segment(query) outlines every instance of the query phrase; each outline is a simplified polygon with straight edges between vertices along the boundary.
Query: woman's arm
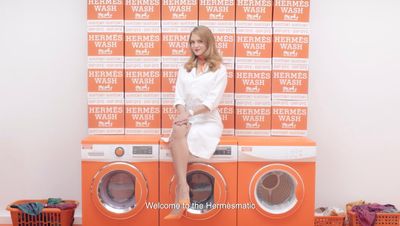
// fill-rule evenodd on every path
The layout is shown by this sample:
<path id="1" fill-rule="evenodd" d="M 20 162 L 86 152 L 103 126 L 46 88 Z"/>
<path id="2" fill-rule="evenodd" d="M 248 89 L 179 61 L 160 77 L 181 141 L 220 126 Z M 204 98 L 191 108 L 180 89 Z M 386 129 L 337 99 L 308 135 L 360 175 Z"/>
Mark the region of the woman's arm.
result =
<path id="1" fill-rule="evenodd" d="M 213 85 L 210 84 L 210 90 L 202 104 L 204 106 L 210 111 L 211 111 L 217 108 L 222 98 L 226 88 L 227 82 L 227 71 L 225 66 L 221 64 L 221 67 L 216 75 L 216 78 Z"/>
<path id="2" fill-rule="evenodd" d="M 178 114 L 182 114 L 182 113 L 186 112 L 184 105 L 179 104 L 175 106 L 177 107 L 176 108 L 178 112 Z"/>
<path id="3" fill-rule="evenodd" d="M 197 106 L 196 106 L 192 109 L 191 110 L 193 111 L 193 115 L 192 116 L 200 114 L 209 112 L 210 110 L 209 108 L 202 104 Z M 190 113 L 189 114 L 190 116 Z"/>

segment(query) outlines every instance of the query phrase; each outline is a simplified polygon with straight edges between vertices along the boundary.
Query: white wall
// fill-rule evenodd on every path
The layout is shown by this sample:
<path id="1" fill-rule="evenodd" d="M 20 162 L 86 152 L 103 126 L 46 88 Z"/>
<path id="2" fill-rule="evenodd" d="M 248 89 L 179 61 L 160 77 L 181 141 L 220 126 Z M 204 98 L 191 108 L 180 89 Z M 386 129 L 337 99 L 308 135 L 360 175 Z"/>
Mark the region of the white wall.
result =
<path id="1" fill-rule="evenodd" d="M 60 197 L 67 199 L 81 200 L 80 175 L 80 141 L 87 133 L 86 102 L 86 1 L 78 0 L 71 1 L 49 0 L 30 1 L 26 0 L 17 1 L 9 0 L 1 0 L 0 5 L 0 148 L 0 223 L 5 223 L 1 216 L 9 215 L 4 209 L 8 203 L 14 200 L 33 198 Z"/>
<path id="2" fill-rule="evenodd" d="M 399 28 L 400 16 L 400 1 L 392 0 L 374 1 L 370 0 L 336 1 L 316 1 L 312 2 L 312 18 L 310 87 L 309 130 L 310 137 L 318 142 L 319 150 L 317 162 L 316 205 L 344 206 L 346 202 L 362 199 L 373 202 L 386 203 L 393 203 L 400 209 L 400 182 L 399 178 L 400 168 L 400 135 L 399 131 L 400 123 L 400 88 L 400 32 Z"/>
<path id="3" fill-rule="evenodd" d="M 399 178 L 400 140 L 398 129 L 400 125 L 400 90 L 398 86 L 400 82 L 400 32 L 398 28 L 400 19 L 400 1 L 394 0 L 373 1 L 369 0 L 338 1 L 314 0 L 311 6 L 312 33 L 311 38 L 310 61 L 309 137 L 318 142 L 319 150 L 317 162 L 316 205 L 344 207 L 346 202 L 361 199 L 373 202 L 392 203 L 400 207 L 400 182 Z M 8 213 L 3 208 L 13 200 L 32 198 L 55 197 L 80 200 L 80 141 L 87 133 L 86 82 L 86 0 L 65 1 L 55 0 L 21 1 L 3 0 L 0 4 L 0 171 L 0 223 L 10 222 L 5 217 Z"/>

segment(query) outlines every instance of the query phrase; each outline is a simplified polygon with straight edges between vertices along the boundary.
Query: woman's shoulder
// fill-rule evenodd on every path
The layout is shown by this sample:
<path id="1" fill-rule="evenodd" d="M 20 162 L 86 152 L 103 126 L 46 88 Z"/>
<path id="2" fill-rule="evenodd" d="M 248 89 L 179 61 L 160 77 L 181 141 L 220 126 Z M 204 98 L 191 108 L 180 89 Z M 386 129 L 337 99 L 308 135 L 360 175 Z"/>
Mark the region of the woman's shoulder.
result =
<path id="1" fill-rule="evenodd" d="M 222 63 L 220 63 L 219 68 L 221 70 L 226 70 L 226 66 Z"/>
<path id="2" fill-rule="evenodd" d="M 218 72 L 225 72 L 226 74 L 227 69 L 225 65 L 222 63 L 221 62 L 217 70 L 215 71 Z"/>
<path id="3" fill-rule="evenodd" d="M 187 71 L 184 64 L 180 65 L 178 68 L 178 72 L 181 73 L 187 73 Z"/>

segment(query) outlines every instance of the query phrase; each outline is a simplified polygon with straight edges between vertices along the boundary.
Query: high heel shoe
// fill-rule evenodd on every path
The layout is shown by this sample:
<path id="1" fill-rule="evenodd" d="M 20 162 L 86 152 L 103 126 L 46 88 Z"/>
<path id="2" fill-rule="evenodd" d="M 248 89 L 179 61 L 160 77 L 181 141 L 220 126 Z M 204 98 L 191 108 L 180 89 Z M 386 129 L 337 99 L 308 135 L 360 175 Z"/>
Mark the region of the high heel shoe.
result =
<path id="1" fill-rule="evenodd" d="M 178 205 L 179 203 L 179 209 L 175 209 L 175 208 L 166 216 L 163 218 L 166 220 L 177 220 L 181 219 L 181 217 L 186 213 L 188 206 L 189 208 L 190 203 L 190 199 L 182 199 L 184 200 L 179 200 Z"/>

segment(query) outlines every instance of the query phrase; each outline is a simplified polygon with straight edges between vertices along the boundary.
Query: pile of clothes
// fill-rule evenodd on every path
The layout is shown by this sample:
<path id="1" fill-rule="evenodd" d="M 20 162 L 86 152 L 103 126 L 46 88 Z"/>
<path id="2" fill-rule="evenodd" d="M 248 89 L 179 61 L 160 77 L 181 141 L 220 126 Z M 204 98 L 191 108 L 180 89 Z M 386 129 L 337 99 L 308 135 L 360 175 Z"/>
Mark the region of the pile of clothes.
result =
<path id="1" fill-rule="evenodd" d="M 345 216 L 345 214 L 344 210 L 339 208 L 333 207 L 320 207 L 316 209 L 315 210 L 315 216 Z"/>
<path id="2" fill-rule="evenodd" d="M 17 208 L 21 210 L 23 212 L 30 215 L 35 216 L 39 215 L 42 212 L 43 208 L 57 208 L 62 210 L 69 209 L 74 209 L 78 206 L 76 205 L 78 204 L 64 201 L 60 198 L 49 198 L 45 204 L 38 202 L 33 202 L 18 204 L 9 206 L 12 208 Z"/>
<path id="3" fill-rule="evenodd" d="M 346 205 L 346 208 L 348 212 L 350 211 L 354 212 L 357 216 L 359 220 L 361 226 L 372 226 L 375 224 L 376 218 L 376 213 L 399 213 L 399 212 L 394 205 L 389 204 L 383 205 L 375 203 L 367 203 L 364 201 L 356 201 L 358 202 L 353 202 Z"/>

